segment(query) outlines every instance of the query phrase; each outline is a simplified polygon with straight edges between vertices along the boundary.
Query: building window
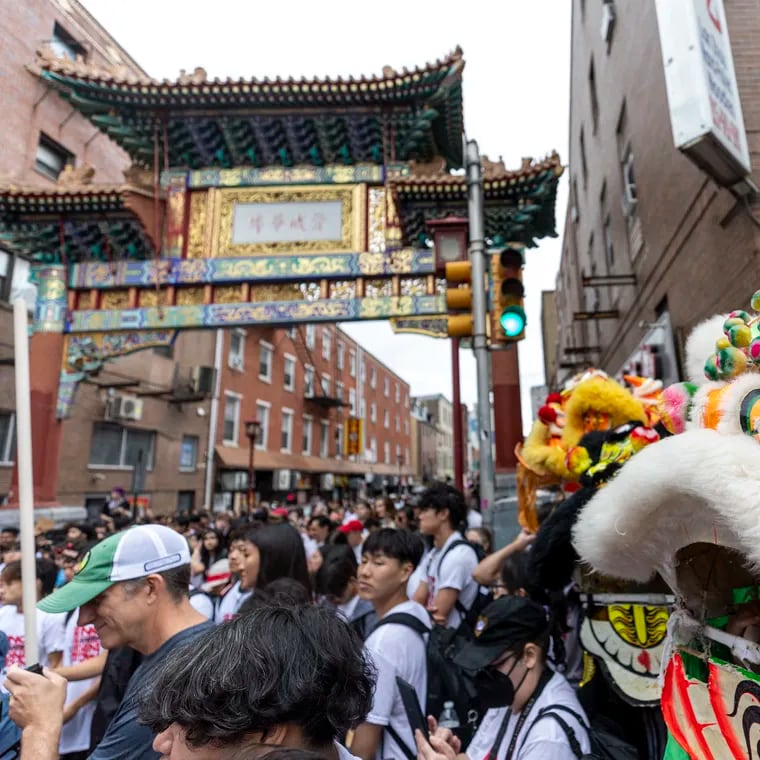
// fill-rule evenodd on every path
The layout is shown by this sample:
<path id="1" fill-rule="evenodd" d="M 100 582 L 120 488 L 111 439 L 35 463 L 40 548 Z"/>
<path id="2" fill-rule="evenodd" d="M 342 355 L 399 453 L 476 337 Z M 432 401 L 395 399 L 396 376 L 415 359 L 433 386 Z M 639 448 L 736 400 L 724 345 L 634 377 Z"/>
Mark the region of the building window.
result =
<path id="1" fill-rule="evenodd" d="M 356 390 L 353 388 L 349 388 L 349 400 L 350 412 L 351 416 L 356 417 Z"/>
<path id="2" fill-rule="evenodd" d="M 225 393 L 225 400 L 223 430 L 223 439 L 225 443 L 230 443 L 236 446 L 238 442 L 239 426 L 240 404 L 240 397 L 236 394 Z"/>
<path id="3" fill-rule="evenodd" d="M 11 412 L 0 413 L 0 462 L 5 463 L 10 463 L 14 461 L 15 457 L 16 438 L 15 431 L 15 414 Z"/>
<path id="4" fill-rule="evenodd" d="M 259 345 L 259 379 L 267 383 L 271 382 L 272 373 L 273 346 L 260 340 Z"/>
<path id="5" fill-rule="evenodd" d="M 235 329 L 230 332 L 230 341 L 228 357 L 228 366 L 232 369 L 238 371 L 243 371 L 244 365 L 245 330 Z"/>
<path id="6" fill-rule="evenodd" d="M 305 367 L 304 374 L 305 388 L 304 393 L 306 397 L 314 397 L 314 381 L 315 375 L 314 368 L 308 365 Z"/>
<path id="7" fill-rule="evenodd" d="M 408 394 L 409 393 L 405 394 L 404 407 L 408 409 L 410 408 L 410 399 Z"/>
<path id="8" fill-rule="evenodd" d="M 353 348 L 349 352 L 349 373 L 351 377 L 356 377 L 356 352 Z"/>
<path id="9" fill-rule="evenodd" d="M 344 439 L 343 437 L 344 431 L 342 426 L 338 424 L 336 431 L 336 457 L 341 458 L 343 454 L 344 442 L 343 444 Z"/>
<path id="10" fill-rule="evenodd" d="M 296 339 L 298 327 L 290 327 L 286 329 L 286 333 L 291 340 L 295 340 Z"/>
<path id="11" fill-rule="evenodd" d="M 329 329 L 323 329 L 322 334 L 322 355 L 323 359 L 329 360 L 331 352 L 331 335 Z"/>
<path id="12" fill-rule="evenodd" d="M 187 514 L 193 511 L 195 502 L 195 491 L 178 491 L 177 509 L 178 513 Z"/>
<path id="13" fill-rule="evenodd" d="M 614 267 L 615 260 L 614 251 L 614 246 L 611 227 L 611 218 L 609 214 L 605 218 L 603 228 L 603 239 L 605 250 L 605 254 L 608 271 L 611 271 Z"/>
<path id="14" fill-rule="evenodd" d="M 395 393 L 394 397 L 397 404 L 400 402 L 400 388 L 399 383 L 395 382 Z"/>
<path id="15" fill-rule="evenodd" d="M 596 82 L 594 62 L 592 57 L 589 68 L 588 80 L 589 84 L 590 100 L 592 124 L 592 131 L 595 135 L 597 130 L 599 117 L 599 105 Z"/>
<path id="16" fill-rule="evenodd" d="M 390 444 L 387 440 L 384 444 L 384 460 L 385 464 L 391 464 L 391 455 Z"/>
<path id="17" fill-rule="evenodd" d="M 388 410 L 384 410 L 384 426 L 387 430 L 388 429 L 390 428 L 390 415 Z"/>
<path id="18" fill-rule="evenodd" d="M 396 444 L 396 461 L 397 465 L 402 463 L 401 450 L 401 446 L 400 444 Z"/>
<path id="19" fill-rule="evenodd" d="M 281 451 L 287 453 L 291 453 L 293 425 L 293 410 L 284 409 L 282 410 L 281 429 Z"/>
<path id="20" fill-rule="evenodd" d="M 377 420 L 377 409 L 376 405 L 373 401 L 370 405 L 370 421 L 374 424 Z"/>
<path id="21" fill-rule="evenodd" d="M 637 202 L 637 191 L 635 178 L 633 161 L 634 159 L 632 150 L 629 144 L 624 151 L 621 166 L 623 185 L 623 204 L 627 216 L 631 216 L 635 213 Z"/>
<path id="22" fill-rule="evenodd" d="M 285 390 L 292 391 L 295 389 L 295 383 L 296 361 L 294 356 L 286 355 L 284 359 L 284 386 Z"/>
<path id="23" fill-rule="evenodd" d="M 74 155 L 60 144 L 50 138 L 41 132 L 39 139 L 35 159 L 35 169 L 42 174 L 54 181 L 56 181 L 66 166 L 74 163 Z"/>
<path id="24" fill-rule="evenodd" d="M 396 432 L 400 432 L 400 419 L 398 415 L 396 415 L 395 418 L 395 430 Z"/>
<path id="25" fill-rule="evenodd" d="M 360 399 L 359 410 L 359 415 L 361 419 L 366 419 L 366 404 L 364 399 Z"/>
<path id="26" fill-rule="evenodd" d="M 377 379 L 376 374 L 376 370 L 373 366 L 370 369 L 370 387 L 373 389 L 377 388 L 376 387 L 376 381 Z"/>
<path id="27" fill-rule="evenodd" d="M 404 462 L 406 466 L 409 466 L 410 462 L 410 454 L 409 449 L 407 446 L 405 449 L 405 460 Z"/>
<path id="28" fill-rule="evenodd" d="M 343 383 L 339 382 L 336 382 L 336 397 L 339 401 L 343 401 L 344 391 L 344 387 Z"/>
<path id="29" fill-rule="evenodd" d="M 79 42 L 56 22 L 54 25 L 52 37 L 49 46 L 58 58 L 67 58 L 71 60 L 76 60 L 77 55 L 84 59 L 86 58 L 86 50 Z"/>
<path id="30" fill-rule="evenodd" d="M 314 349 L 315 345 L 315 328 L 314 324 L 306 324 L 306 344 L 309 349 Z"/>
<path id="31" fill-rule="evenodd" d="M 390 382 L 388 378 L 386 377 L 383 384 L 384 385 L 384 389 L 383 389 L 385 398 L 389 398 L 390 396 Z"/>
<path id="32" fill-rule="evenodd" d="M 268 439 L 270 412 L 270 406 L 267 402 L 257 401 L 256 408 L 256 418 L 260 424 L 255 444 L 258 449 L 266 449 Z"/>
<path id="33" fill-rule="evenodd" d="M 409 420 L 407 419 L 405 419 L 404 424 L 404 431 L 405 435 L 409 435 Z"/>
<path id="34" fill-rule="evenodd" d="M 341 341 L 337 341 L 337 369 L 341 371 L 344 369 L 345 355 L 345 344 Z"/>
<path id="35" fill-rule="evenodd" d="M 151 431 L 132 429 L 108 423 L 94 423 L 90 450 L 89 464 L 96 466 L 134 467 L 141 461 L 145 463 L 146 470 L 153 470 L 155 439 L 155 433 Z"/>
<path id="36" fill-rule="evenodd" d="M 326 375 L 321 375 L 321 385 L 322 393 L 324 397 L 329 398 L 331 394 L 331 378 Z"/>
<path id="37" fill-rule="evenodd" d="M 362 383 L 366 382 L 366 362 L 362 356 L 360 363 L 360 380 Z"/>
<path id="38" fill-rule="evenodd" d="M 586 156 L 585 137 L 583 128 L 581 128 L 579 139 L 580 154 L 583 184 L 584 191 L 587 187 L 588 179 L 588 170 Z"/>
<path id="39" fill-rule="evenodd" d="M 306 455 L 311 455 L 312 451 L 312 417 L 308 415 L 304 415 L 303 420 L 303 430 L 302 449 L 302 453 Z"/>
<path id="40" fill-rule="evenodd" d="M 325 458 L 329 457 L 329 422 L 325 421 L 320 421 L 320 457 Z"/>
<path id="41" fill-rule="evenodd" d="M 195 471 L 197 464 L 197 458 L 199 439 L 197 436 L 184 435 L 181 442 L 180 461 L 180 470 L 191 471 Z"/>
<path id="42" fill-rule="evenodd" d="M 369 452 L 370 454 L 370 461 L 377 462 L 377 441 L 375 437 L 371 437 Z"/>

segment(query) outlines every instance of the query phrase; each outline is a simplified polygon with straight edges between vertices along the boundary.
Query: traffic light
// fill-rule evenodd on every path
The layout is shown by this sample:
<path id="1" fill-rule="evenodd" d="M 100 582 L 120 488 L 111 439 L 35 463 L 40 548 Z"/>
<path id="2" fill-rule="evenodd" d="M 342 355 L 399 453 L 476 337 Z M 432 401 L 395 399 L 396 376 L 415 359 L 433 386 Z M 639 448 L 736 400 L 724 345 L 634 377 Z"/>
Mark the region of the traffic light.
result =
<path id="1" fill-rule="evenodd" d="M 492 285 L 491 302 L 491 345 L 502 345 L 521 340 L 525 337 L 524 333 L 527 320 L 524 308 L 524 298 L 525 292 L 522 280 L 522 271 L 524 264 L 523 247 L 509 246 L 491 254 L 491 281 Z"/>
<path id="2" fill-rule="evenodd" d="M 447 331 L 449 337 L 467 337 L 473 335 L 472 294 L 471 272 L 472 266 L 468 260 L 445 263 L 445 276 L 447 284 L 446 297 L 447 309 L 449 313 L 447 317 Z"/>

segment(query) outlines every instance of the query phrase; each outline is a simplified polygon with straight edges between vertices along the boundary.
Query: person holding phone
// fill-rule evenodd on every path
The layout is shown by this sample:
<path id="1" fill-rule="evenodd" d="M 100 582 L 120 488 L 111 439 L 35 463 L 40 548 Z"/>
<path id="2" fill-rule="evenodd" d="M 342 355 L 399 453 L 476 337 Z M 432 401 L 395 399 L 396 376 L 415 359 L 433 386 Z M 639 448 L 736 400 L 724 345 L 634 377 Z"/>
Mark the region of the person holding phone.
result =
<path id="1" fill-rule="evenodd" d="M 371 601 L 379 621 L 366 640 L 365 649 L 377 669 L 377 683 L 371 709 L 365 721 L 356 730 L 352 751 L 363 760 L 407 759 L 416 757 L 414 738 L 397 680 L 397 676 L 411 685 L 420 704 L 425 704 L 427 689 L 427 664 L 426 653 L 427 633 L 430 629 L 430 616 L 423 606 L 407 597 L 407 582 L 423 556 L 424 546 L 421 537 L 406 530 L 383 528 L 369 535 L 363 546 L 362 562 L 358 569 L 359 597 Z"/>

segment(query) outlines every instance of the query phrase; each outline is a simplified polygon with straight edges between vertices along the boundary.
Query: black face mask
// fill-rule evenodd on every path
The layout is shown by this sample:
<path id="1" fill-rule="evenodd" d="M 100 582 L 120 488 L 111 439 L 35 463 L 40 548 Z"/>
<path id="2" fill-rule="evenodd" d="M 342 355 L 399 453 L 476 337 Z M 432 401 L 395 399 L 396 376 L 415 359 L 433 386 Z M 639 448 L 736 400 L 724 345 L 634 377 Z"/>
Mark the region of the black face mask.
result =
<path id="1" fill-rule="evenodd" d="M 515 661 L 507 674 L 501 672 L 498 668 L 501 663 L 490 665 L 480 670 L 474 675 L 473 682 L 480 703 L 483 709 L 494 709 L 511 706 L 514 701 L 516 690 L 511 680 L 510 676 L 519 661 L 519 656 Z M 518 690 L 527 676 L 527 668 L 517 688 Z"/>

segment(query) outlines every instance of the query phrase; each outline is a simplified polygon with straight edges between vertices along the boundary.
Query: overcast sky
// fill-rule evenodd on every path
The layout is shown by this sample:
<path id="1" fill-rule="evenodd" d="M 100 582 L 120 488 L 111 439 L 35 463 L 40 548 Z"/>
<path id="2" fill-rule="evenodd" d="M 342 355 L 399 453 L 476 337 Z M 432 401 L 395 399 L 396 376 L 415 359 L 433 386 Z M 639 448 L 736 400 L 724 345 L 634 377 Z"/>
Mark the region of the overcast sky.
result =
<path id="1" fill-rule="evenodd" d="M 381 74 L 384 65 L 411 68 L 444 56 L 460 44 L 465 55 L 464 104 L 466 132 L 492 160 L 503 156 L 507 168 L 517 168 L 523 156 L 542 157 L 556 149 L 566 163 L 567 153 L 571 3 L 566 0 L 470 0 L 464 3 L 445 0 L 387 0 L 381 3 L 360 3 L 342 0 L 259 2 L 248 0 L 129 0 L 80 0 L 151 76 L 175 78 L 181 70 L 204 66 L 210 78 Z M 417 336 L 394 336 L 386 322 L 344 325 L 347 331 L 411 384 L 413 395 L 443 393 L 451 399 L 450 342 Z M 553 288 L 560 252 L 560 239 L 548 239 L 528 252 L 525 276 L 528 325 L 526 340 L 520 344 L 520 355 L 524 418 L 529 410 L 529 387 L 544 383 L 540 323 L 540 291 Z M 475 364 L 470 353 L 462 352 L 462 400 L 469 404 L 476 400 Z M 562 177 L 557 212 L 558 230 L 563 226 L 567 196 L 567 177 Z"/>

